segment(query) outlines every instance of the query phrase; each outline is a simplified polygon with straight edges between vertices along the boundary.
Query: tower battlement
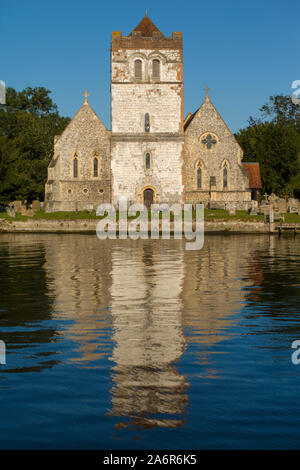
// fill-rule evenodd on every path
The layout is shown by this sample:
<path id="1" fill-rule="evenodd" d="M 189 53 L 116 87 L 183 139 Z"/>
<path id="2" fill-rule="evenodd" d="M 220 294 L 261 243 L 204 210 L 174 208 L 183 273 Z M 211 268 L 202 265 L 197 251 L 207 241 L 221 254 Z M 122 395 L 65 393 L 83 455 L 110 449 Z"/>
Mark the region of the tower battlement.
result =
<path id="1" fill-rule="evenodd" d="M 182 32 L 173 32 L 171 37 L 166 37 L 154 24 L 148 16 L 145 16 L 132 32 L 127 36 L 123 36 L 121 31 L 116 31 L 112 32 L 111 42 L 112 50 L 123 49 L 182 49 Z"/>

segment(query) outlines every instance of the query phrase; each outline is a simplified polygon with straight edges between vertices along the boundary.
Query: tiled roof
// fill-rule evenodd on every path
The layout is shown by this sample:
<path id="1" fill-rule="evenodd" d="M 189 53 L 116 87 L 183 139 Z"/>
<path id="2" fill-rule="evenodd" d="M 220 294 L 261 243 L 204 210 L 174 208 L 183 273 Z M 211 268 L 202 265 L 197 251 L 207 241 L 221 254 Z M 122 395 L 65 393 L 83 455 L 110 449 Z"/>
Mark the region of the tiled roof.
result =
<path id="1" fill-rule="evenodd" d="M 249 188 L 252 189 L 258 189 L 262 187 L 261 177 L 260 172 L 260 166 L 258 162 L 242 162 L 243 167 L 246 171 L 249 177 Z"/>
<path id="2" fill-rule="evenodd" d="M 133 31 L 137 31 L 141 32 L 142 36 L 145 37 L 152 37 L 153 32 L 156 31 L 160 33 L 163 36 L 161 32 L 159 30 L 154 24 L 148 16 L 145 16 L 141 21 L 136 27 Z M 130 35 L 132 34 L 131 32 Z"/>

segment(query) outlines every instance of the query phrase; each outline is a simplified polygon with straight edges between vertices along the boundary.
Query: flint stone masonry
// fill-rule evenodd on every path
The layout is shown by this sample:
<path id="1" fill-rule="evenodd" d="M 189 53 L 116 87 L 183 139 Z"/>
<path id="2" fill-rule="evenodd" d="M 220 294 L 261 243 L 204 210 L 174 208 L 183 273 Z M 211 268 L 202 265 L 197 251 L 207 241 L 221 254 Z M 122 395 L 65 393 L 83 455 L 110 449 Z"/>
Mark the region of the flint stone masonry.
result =
<path id="1" fill-rule="evenodd" d="M 111 45 L 111 131 L 107 130 L 88 103 L 86 93 L 84 103 L 62 135 L 54 137 L 54 153 L 48 169 L 48 177 L 45 189 L 45 211 L 75 211 L 96 209 L 99 204 L 111 202 L 117 205 L 119 198 L 125 198 L 131 203 L 202 203 L 207 207 L 224 209 L 230 207 L 240 210 L 251 210 L 251 199 L 256 199 L 260 184 L 259 164 L 247 163 L 247 172 L 242 163 L 242 150 L 207 95 L 203 104 L 194 114 L 190 113 L 184 121 L 183 76 L 183 45 L 181 32 L 175 32 L 169 37 L 164 36 L 146 15 L 133 31 L 127 37 L 119 31 L 112 32 Z M 95 152 L 99 161 L 99 176 L 93 177 L 93 156 Z M 223 185 L 223 164 L 228 165 L 228 186 Z M 199 188 L 197 173 L 197 164 L 201 164 L 202 184 Z M 159 61 L 159 74 L 154 74 L 153 60 Z M 78 177 L 74 175 L 74 157 L 78 160 Z M 135 60 L 141 61 L 141 72 L 136 73 Z"/>
<path id="2" fill-rule="evenodd" d="M 48 169 L 48 178 L 45 193 L 45 208 L 46 212 L 57 211 L 65 211 L 84 210 L 87 205 L 92 205 L 95 209 L 102 201 L 110 201 L 110 133 L 105 127 L 86 100 L 61 136 L 55 138 L 54 155 Z M 93 160 L 96 155 L 98 159 L 98 176 L 94 178 L 93 165 Z M 76 154 L 78 162 L 78 176 L 74 177 L 74 158 Z"/>
<path id="3" fill-rule="evenodd" d="M 204 102 L 197 112 L 189 118 L 185 125 L 185 154 L 186 176 L 186 201 L 193 203 L 202 202 L 207 206 L 219 208 L 229 202 L 236 202 L 236 209 L 250 209 L 251 205 L 251 191 L 249 188 L 249 178 L 242 166 L 242 150 L 216 109 L 207 94 Z M 223 185 L 223 169 L 225 163 L 228 169 L 228 182 L 226 189 Z M 201 188 L 198 188 L 197 169 L 199 164 L 201 168 L 202 178 Z M 210 148 L 205 144 L 208 133 L 212 138 L 213 143 Z"/>
<path id="4" fill-rule="evenodd" d="M 181 35 L 166 38 L 161 34 L 148 18 L 145 18 L 138 27 L 139 31 L 134 31 L 128 38 L 113 32 L 111 50 L 111 107 L 112 129 L 111 164 L 113 179 L 113 202 L 116 203 L 120 197 L 125 198 L 131 202 L 144 202 L 144 190 L 150 188 L 153 192 L 153 201 L 166 203 L 183 202 L 184 185 L 183 181 L 184 165 L 183 102 L 182 49 Z M 142 64 L 142 72 L 141 81 L 135 78 L 135 60 L 140 60 Z M 160 68 L 160 79 L 153 78 L 153 59 L 159 60 Z M 150 130 L 146 133 L 145 124 L 145 114 L 149 114 Z M 150 153 L 150 168 L 146 169 L 145 160 L 146 153 Z"/>

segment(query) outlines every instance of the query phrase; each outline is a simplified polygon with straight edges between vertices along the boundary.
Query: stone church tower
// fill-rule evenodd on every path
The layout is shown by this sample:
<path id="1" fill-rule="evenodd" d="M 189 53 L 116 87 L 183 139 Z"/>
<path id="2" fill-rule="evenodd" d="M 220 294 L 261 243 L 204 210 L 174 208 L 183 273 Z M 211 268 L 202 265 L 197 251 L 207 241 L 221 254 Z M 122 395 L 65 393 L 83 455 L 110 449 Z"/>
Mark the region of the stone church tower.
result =
<path id="1" fill-rule="evenodd" d="M 111 143 L 112 201 L 116 204 L 119 198 L 125 198 L 130 202 L 142 202 L 149 206 L 152 202 L 165 203 L 183 202 L 184 196 L 183 174 L 184 168 L 183 91 L 182 33 L 173 33 L 171 37 L 165 37 L 146 15 L 135 29 L 127 36 L 123 36 L 121 32 L 116 31 L 112 33 L 111 50 L 111 122 L 112 128 Z"/>

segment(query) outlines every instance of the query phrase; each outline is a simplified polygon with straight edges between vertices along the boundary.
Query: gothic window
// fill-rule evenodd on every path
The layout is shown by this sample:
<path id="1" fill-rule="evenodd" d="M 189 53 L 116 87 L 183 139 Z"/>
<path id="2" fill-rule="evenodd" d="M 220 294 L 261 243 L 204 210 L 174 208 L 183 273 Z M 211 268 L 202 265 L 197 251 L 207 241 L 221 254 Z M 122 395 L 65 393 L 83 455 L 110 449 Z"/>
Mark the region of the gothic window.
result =
<path id="1" fill-rule="evenodd" d="M 152 63 L 152 78 L 155 80 L 159 80 L 160 78 L 160 61 L 158 59 L 154 59 Z"/>
<path id="2" fill-rule="evenodd" d="M 95 156 L 93 160 L 93 171 L 94 177 L 98 177 L 98 158 Z"/>
<path id="3" fill-rule="evenodd" d="M 146 113 L 145 116 L 145 132 L 150 132 L 150 118 L 149 113 Z"/>
<path id="4" fill-rule="evenodd" d="M 199 161 L 196 166 L 196 173 L 197 185 L 197 189 L 202 189 L 203 185 L 203 165 L 201 161 Z"/>
<path id="5" fill-rule="evenodd" d="M 140 59 L 136 59 L 134 63 L 135 71 L 135 79 L 138 80 L 142 80 L 142 61 Z"/>
<path id="6" fill-rule="evenodd" d="M 76 178 L 78 177 L 78 159 L 76 155 L 73 160 L 73 177 Z"/>
<path id="7" fill-rule="evenodd" d="M 202 188 L 202 170 L 200 166 L 198 166 L 197 171 L 197 188 L 200 189 Z"/>
<path id="8" fill-rule="evenodd" d="M 224 189 L 228 188 L 228 165 L 225 161 L 225 163 L 223 167 L 223 187 Z"/>
<path id="9" fill-rule="evenodd" d="M 151 165 L 151 157 L 150 153 L 146 153 L 145 158 L 145 167 L 146 169 L 150 169 Z"/>

